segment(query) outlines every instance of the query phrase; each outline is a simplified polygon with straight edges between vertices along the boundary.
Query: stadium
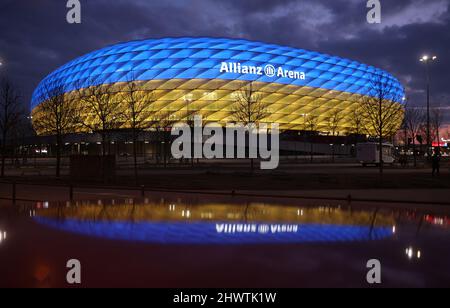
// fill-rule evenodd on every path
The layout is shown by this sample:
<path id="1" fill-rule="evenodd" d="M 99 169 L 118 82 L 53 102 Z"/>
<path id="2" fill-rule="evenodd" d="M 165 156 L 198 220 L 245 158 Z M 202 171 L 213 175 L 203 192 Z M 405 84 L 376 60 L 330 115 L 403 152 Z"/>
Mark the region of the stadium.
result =
<path id="1" fill-rule="evenodd" d="M 318 119 L 317 130 L 325 133 L 329 130 L 327 123 L 332 114 L 340 113 L 342 117 L 337 129 L 338 133 L 342 135 L 350 132 L 352 128 L 351 116 L 362 97 L 371 95 L 370 81 L 377 76 L 392 83 L 392 99 L 400 104 L 404 94 L 403 87 L 395 77 L 380 69 L 354 61 L 310 51 L 244 40 L 209 38 L 165 38 L 122 43 L 104 48 L 90 53 L 72 61 L 59 68 L 44 79 L 33 93 L 31 106 L 35 121 L 39 118 L 39 105 L 49 99 L 48 89 L 57 85 L 63 85 L 66 96 L 81 88 L 99 87 L 112 84 L 111 90 L 119 97 L 122 88 L 130 81 L 137 81 L 141 90 L 151 92 L 152 98 L 148 105 L 148 113 L 149 119 L 159 112 L 169 112 L 173 118 L 181 121 L 193 114 L 201 114 L 206 122 L 217 122 L 223 124 L 232 120 L 232 109 L 239 91 L 244 88 L 251 82 L 267 108 L 268 114 L 261 122 L 278 123 L 283 131 L 298 131 L 305 130 L 305 116 L 314 116 Z M 120 128 L 127 128 L 128 123 L 123 122 Z"/>

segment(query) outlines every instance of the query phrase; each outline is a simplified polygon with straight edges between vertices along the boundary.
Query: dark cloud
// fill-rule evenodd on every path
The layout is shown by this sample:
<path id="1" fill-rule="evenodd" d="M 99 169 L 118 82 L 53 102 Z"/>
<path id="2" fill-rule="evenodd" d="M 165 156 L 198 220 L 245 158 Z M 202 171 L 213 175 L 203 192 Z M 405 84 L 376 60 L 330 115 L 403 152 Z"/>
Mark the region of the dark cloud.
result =
<path id="1" fill-rule="evenodd" d="M 433 103 L 450 107 L 450 91 L 448 73 L 450 69 L 450 0 L 381 0 L 383 11 L 383 21 L 381 25 L 369 25 L 366 21 L 366 0 L 189 0 L 97 0 L 93 1 L 81 0 L 83 7 L 83 23 L 79 25 L 70 25 L 65 22 L 66 0 L 2 0 L 0 7 L 0 60 L 6 64 L 0 68 L 0 75 L 8 75 L 20 85 L 24 94 L 24 99 L 28 102 L 35 86 L 45 75 L 71 59 L 107 45 L 127 40 L 162 37 L 195 36 L 235 37 L 268 42 L 315 50 L 356 60 L 383 68 L 398 76 L 407 89 L 412 104 L 419 106 L 424 104 L 424 68 L 418 60 L 423 53 L 435 53 L 440 59 L 431 69 L 432 77 Z"/>

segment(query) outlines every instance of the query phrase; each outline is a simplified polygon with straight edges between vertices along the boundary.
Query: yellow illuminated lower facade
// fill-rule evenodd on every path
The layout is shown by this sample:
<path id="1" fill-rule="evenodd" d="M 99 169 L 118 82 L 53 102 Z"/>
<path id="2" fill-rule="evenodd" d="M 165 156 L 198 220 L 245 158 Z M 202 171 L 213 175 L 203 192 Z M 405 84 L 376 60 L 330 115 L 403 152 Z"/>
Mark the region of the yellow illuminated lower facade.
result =
<path id="1" fill-rule="evenodd" d="M 252 89 L 257 94 L 267 111 L 267 116 L 260 122 L 269 124 L 278 123 L 281 131 L 303 131 L 308 130 L 308 118 L 314 118 L 316 123 L 316 130 L 325 134 L 331 133 L 330 124 L 334 116 L 339 115 L 339 122 L 335 123 L 334 134 L 343 135 L 354 132 L 354 111 L 358 112 L 363 95 L 324 89 L 274 83 L 252 82 Z M 193 115 L 201 115 L 205 123 L 218 123 L 222 125 L 236 121 L 233 117 L 233 107 L 236 103 L 238 95 L 248 87 L 249 83 L 238 80 L 202 79 L 173 79 L 167 80 L 134 81 L 135 91 L 140 93 L 139 97 L 145 104 L 145 112 L 149 126 L 154 125 L 155 119 L 163 114 L 169 115 L 172 121 L 185 121 Z M 123 83 L 116 83 L 111 85 L 102 85 L 98 87 L 107 87 L 110 94 L 109 99 L 117 101 L 121 106 L 121 113 L 126 112 L 127 107 L 125 90 L 129 89 L 129 84 Z M 95 116 L 89 110 L 77 97 L 77 93 L 70 92 L 65 95 L 68 100 L 79 108 L 82 121 L 97 121 Z M 47 116 L 38 105 L 32 112 L 34 124 Z M 131 126 L 125 119 L 118 128 L 125 129 Z M 39 126 L 35 125 L 38 135 L 46 134 Z M 89 132 L 84 126 L 79 126 L 78 132 Z M 399 115 L 398 126 L 400 128 L 403 115 Z"/>

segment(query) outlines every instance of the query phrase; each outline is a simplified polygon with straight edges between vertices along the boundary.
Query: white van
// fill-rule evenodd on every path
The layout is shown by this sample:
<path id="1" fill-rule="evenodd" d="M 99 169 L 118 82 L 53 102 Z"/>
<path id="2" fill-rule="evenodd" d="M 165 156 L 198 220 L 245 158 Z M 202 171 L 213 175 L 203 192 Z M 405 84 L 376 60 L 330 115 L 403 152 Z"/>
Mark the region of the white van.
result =
<path id="1" fill-rule="evenodd" d="M 357 145 L 357 158 L 360 163 L 364 166 L 371 165 L 379 165 L 380 163 L 379 151 L 380 151 L 379 147 L 379 143 L 361 143 Z M 394 151 L 394 146 L 388 143 L 384 143 L 382 151 L 383 151 L 383 164 L 392 164 L 395 162 Z"/>

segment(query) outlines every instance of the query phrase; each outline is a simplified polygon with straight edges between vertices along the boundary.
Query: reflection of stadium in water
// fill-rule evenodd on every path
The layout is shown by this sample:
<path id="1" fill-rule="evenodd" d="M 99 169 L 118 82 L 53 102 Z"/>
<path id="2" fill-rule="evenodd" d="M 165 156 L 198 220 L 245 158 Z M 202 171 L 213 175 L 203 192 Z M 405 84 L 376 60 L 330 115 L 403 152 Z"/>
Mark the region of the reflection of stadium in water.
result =
<path id="1" fill-rule="evenodd" d="M 153 192 L 145 202 L 124 201 L 37 203 L 20 202 L 14 206 L 0 207 L 0 230 L 7 231 L 7 239 L 0 244 L 1 273 L 0 285 L 18 285 L 37 270 L 34 266 L 39 259 L 55 273 L 63 269 L 68 259 L 75 258 L 83 262 L 83 277 L 95 279 L 89 282 L 83 278 L 83 285 L 89 287 L 120 286 L 157 287 L 205 286 L 222 287 L 231 282 L 243 282 L 237 287 L 245 287 L 259 282 L 258 287 L 284 287 L 295 286 L 312 287 L 328 285 L 339 287 L 366 287 L 366 261 L 375 258 L 382 260 L 383 272 L 401 275 L 387 275 L 383 281 L 384 287 L 415 287 L 448 285 L 449 277 L 450 242 L 447 207 L 395 204 L 263 198 L 204 194 L 200 195 L 162 192 Z M 65 285 L 65 271 L 61 277 L 61 286 Z"/>
<path id="2" fill-rule="evenodd" d="M 340 207 L 302 207 L 286 205 L 274 205 L 259 203 L 229 204 L 219 203 L 208 203 L 189 205 L 180 200 L 176 202 L 165 200 L 151 201 L 147 199 L 141 203 L 134 203 L 133 200 L 89 203 L 85 202 L 75 203 L 69 206 L 59 206 L 51 205 L 47 208 L 38 205 L 35 221 L 53 228 L 85 235 L 113 239 L 158 243 L 230 244 L 249 243 L 299 243 L 322 242 L 344 242 L 378 240 L 392 236 L 395 232 L 395 221 L 391 212 L 353 210 Z"/>

